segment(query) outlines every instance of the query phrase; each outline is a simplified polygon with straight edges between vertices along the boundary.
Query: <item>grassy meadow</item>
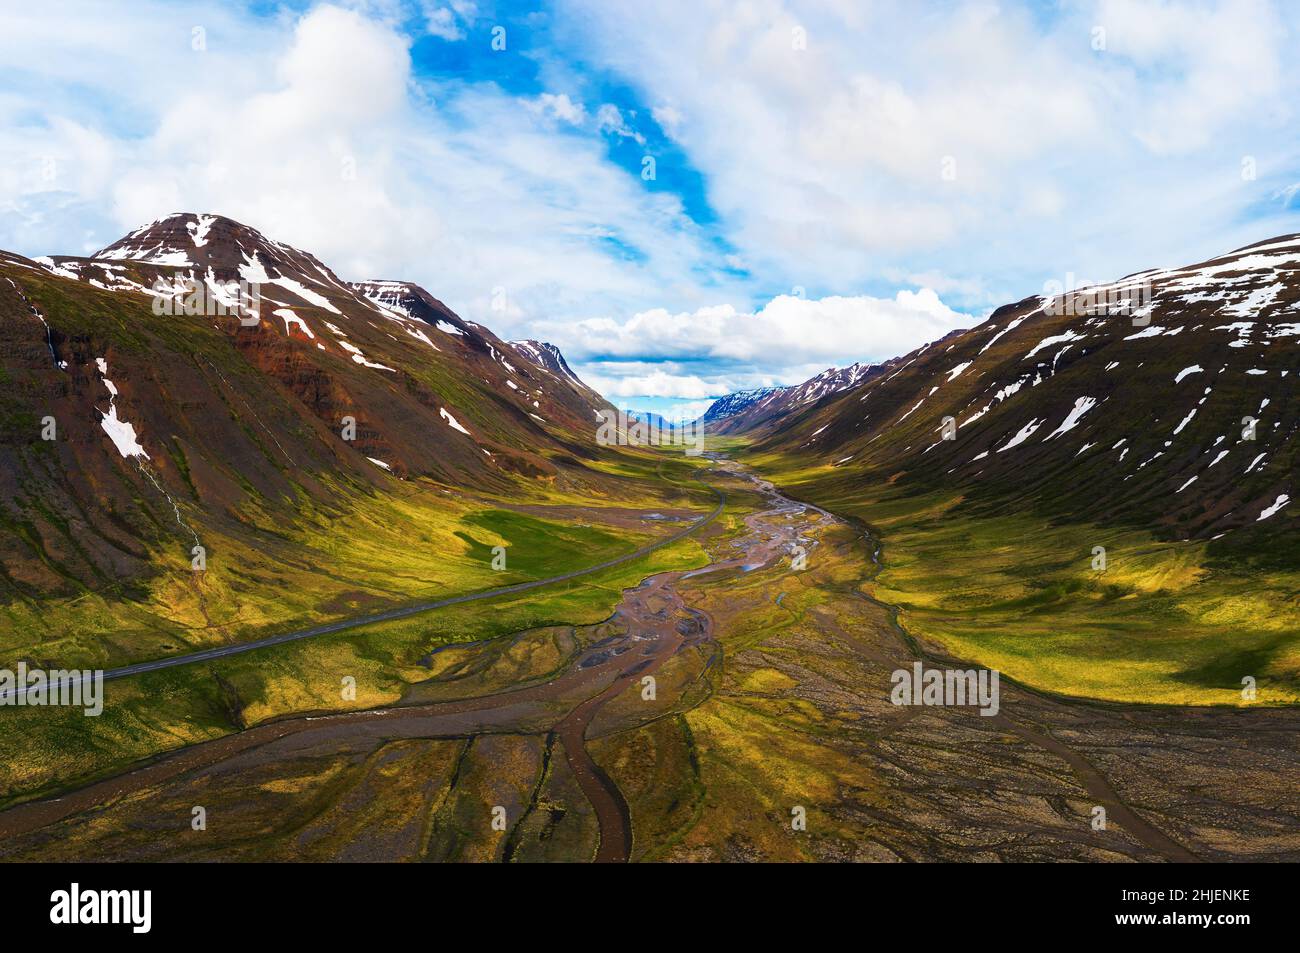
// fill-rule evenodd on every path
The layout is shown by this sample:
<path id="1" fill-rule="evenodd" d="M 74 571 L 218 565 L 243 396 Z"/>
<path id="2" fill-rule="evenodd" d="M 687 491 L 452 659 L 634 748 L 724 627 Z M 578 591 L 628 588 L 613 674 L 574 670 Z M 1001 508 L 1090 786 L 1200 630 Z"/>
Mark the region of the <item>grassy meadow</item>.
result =
<path id="1" fill-rule="evenodd" d="M 712 493 L 689 477 L 695 467 L 660 454 L 620 453 L 616 463 L 622 477 L 599 493 L 580 494 L 548 485 L 522 485 L 508 504 L 530 504 L 540 512 L 524 513 L 505 508 L 502 501 L 466 494 L 427 482 L 391 480 L 390 492 L 357 494 L 354 488 L 339 488 L 337 508 L 327 511 L 304 494 L 292 525 L 280 524 L 249 503 L 240 515 L 246 529 L 237 536 L 205 528 L 206 571 L 194 572 L 189 552 L 180 547 L 152 553 L 154 572 L 129 584 L 82 591 L 69 598 L 19 599 L 0 605 L 0 657 L 48 666 L 105 668 L 255 638 L 288 629 L 565 573 L 631 552 L 671 532 L 675 525 L 603 520 L 602 507 L 651 509 L 687 506 L 701 510 L 712 505 Z M 545 510 L 584 506 L 581 520 L 564 511 L 549 519 Z M 505 569 L 493 569 L 493 549 L 505 547 Z"/>
<path id="2" fill-rule="evenodd" d="M 511 596 L 435 610 L 431 612 L 189 666 L 167 669 L 106 682 L 104 714 L 88 719 L 79 708 L 4 708 L 0 713 L 0 806 L 111 774 L 141 759 L 236 731 L 276 717 L 309 712 L 356 710 L 397 703 L 455 659 L 455 655 L 436 651 L 446 646 L 489 640 L 532 629 L 597 623 L 609 615 L 624 590 L 654 572 L 697 567 L 707 562 L 697 542 L 688 538 L 616 567 L 574 580 Z M 516 646 L 501 638 L 499 670 L 484 681 L 485 691 L 544 677 L 565 661 L 565 649 L 542 651 L 535 641 Z M 355 699 L 343 698 L 342 678 L 355 678 Z"/>
<path id="3" fill-rule="evenodd" d="M 1202 541 L 1166 541 L 1138 528 L 1055 523 L 1037 514 L 976 511 L 958 496 L 938 494 L 906 495 L 893 486 L 865 485 L 845 471 L 827 467 L 798 468 L 779 458 L 741 457 L 792 494 L 869 525 L 883 543 L 883 568 L 867 588 L 875 598 L 898 608 L 900 625 L 913 637 L 951 656 L 998 669 L 1021 684 L 1054 693 L 1120 702 L 1186 705 L 1292 704 L 1300 701 L 1300 575 L 1284 565 L 1240 563 L 1222 558 L 1222 544 Z M 1093 549 L 1106 549 L 1106 570 L 1093 570 Z M 1243 679 L 1255 678 L 1256 699 L 1243 699 Z"/>

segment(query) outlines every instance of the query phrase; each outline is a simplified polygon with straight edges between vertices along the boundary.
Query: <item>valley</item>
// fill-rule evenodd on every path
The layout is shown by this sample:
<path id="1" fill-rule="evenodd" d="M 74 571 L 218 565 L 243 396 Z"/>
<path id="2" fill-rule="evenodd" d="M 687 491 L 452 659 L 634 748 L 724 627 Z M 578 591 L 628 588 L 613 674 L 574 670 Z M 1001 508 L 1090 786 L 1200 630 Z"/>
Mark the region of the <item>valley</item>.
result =
<path id="1" fill-rule="evenodd" d="M 722 511 L 695 532 L 702 559 L 675 568 L 642 566 L 614 584 L 612 611 L 587 623 L 499 629 L 497 637 L 448 642 L 412 664 L 398 699 L 353 712 L 283 713 L 219 738 L 156 757 L 135 769 L 0 812 L 6 859 L 531 861 L 540 860 L 1199 860 L 1300 858 L 1300 825 L 1287 794 L 1300 762 L 1294 709 L 1237 710 L 1105 704 L 1051 696 L 1004 681 L 1000 714 L 988 719 L 971 707 L 898 707 L 890 703 L 890 672 L 914 663 L 960 664 L 936 646 L 922 645 L 898 628 L 893 609 L 875 596 L 877 541 L 858 525 L 786 497 L 740 464 L 712 453 L 700 476 L 726 496 Z M 446 628 L 443 608 L 400 623 L 427 641 Z M 215 662 L 211 675 L 266 652 L 307 650 L 302 643 Z M 193 807 L 204 807 L 205 829 L 191 829 Z M 791 565 L 796 544 L 806 550 L 806 569 Z M 1099 806 L 1109 819 L 1102 831 L 1091 823 Z M 804 831 L 790 823 L 796 809 L 807 819 Z"/>
<path id="2" fill-rule="evenodd" d="M 902 357 L 824 371 L 803 384 L 730 395 L 711 408 L 703 456 L 632 440 L 640 426 L 576 376 L 554 344 L 503 340 L 405 280 L 345 281 L 312 255 L 224 217 L 177 212 L 85 257 L 0 255 L 0 525 L 0 650 L 10 665 L 106 670 L 103 715 L 56 707 L 0 707 L 0 857 L 11 860 L 724 861 L 1300 860 L 1297 566 L 1291 500 L 1295 325 L 1285 320 L 1300 297 L 1300 238 L 1277 239 L 1186 268 L 1152 271 L 1142 316 L 1033 296 Z M 894 704 L 893 683 L 915 667 L 1000 674 L 997 704 Z M 220 298 L 234 281 L 261 289 L 210 314 L 176 309 L 201 288 Z"/>

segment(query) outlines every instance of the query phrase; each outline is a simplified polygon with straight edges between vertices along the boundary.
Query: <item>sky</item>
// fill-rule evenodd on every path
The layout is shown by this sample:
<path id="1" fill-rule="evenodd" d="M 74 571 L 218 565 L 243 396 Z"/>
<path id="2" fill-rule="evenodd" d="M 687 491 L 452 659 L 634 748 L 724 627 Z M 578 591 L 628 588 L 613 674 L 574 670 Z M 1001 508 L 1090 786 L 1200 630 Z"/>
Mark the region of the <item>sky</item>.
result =
<path id="1" fill-rule="evenodd" d="M 580 0 L 533 4 L 464 0 L 372 0 L 368 2 L 70 2 L 0 7 L 0 247 L 23 254 L 88 254 L 140 225 L 177 211 L 222 213 L 315 254 L 346 279 L 409 279 L 505 338 L 555 342 L 581 376 L 620 406 L 691 416 L 731 390 L 799 382 L 828 367 L 893 357 L 1051 285 L 1072 287 L 1157 266 L 1191 263 L 1264 238 L 1300 230 L 1300 142 L 1292 115 L 1300 98 L 1300 4 L 1260 0 L 1090 0 L 1073 3 L 657 0 L 654 4 Z"/>

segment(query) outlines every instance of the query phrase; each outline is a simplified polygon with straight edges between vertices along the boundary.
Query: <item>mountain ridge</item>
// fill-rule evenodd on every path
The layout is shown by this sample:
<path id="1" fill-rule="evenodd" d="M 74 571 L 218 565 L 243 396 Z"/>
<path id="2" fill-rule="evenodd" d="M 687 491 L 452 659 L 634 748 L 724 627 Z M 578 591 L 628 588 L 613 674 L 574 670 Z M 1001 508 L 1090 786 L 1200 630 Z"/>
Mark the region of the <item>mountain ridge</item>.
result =
<path id="1" fill-rule="evenodd" d="M 412 580 L 438 571 L 420 569 L 418 552 L 395 558 L 368 550 L 365 536 L 399 547 L 412 512 L 433 510 L 421 526 L 437 526 L 467 512 L 472 498 L 640 499 L 646 486 L 602 462 L 617 451 L 596 445 L 597 414 L 611 405 L 573 375 L 557 348 L 521 349 L 457 315 L 426 290 L 410 282 L 346 282 L 316 257 L 221 216 L 178 213 L 133 231 L 89 256 L 23 256 L 0 250 L 0 510 L 0 614 L 14 614 L 18 631 L 94 632 L 70 607 L 89 594 L 106 621 L 135 603 L 109 597 L 126 591 L 158 608 L 134 608 L 150 645 L 179 618 L 190 618 L 171 638 L 205 625 L 203 613 L 227 612 L 213 632 L 256 627 L 258 612 L 273 620 L 344 596 L 349 579 L 321 573 L 339 554 L 331 548 L 339 519 L 359 521 L 355 572 L 368 579 L 385 558 Z M 370 593 L 405 591 L 376 579 L 350 587 Z M 271 600 L 276 578 L 298 590 L 293 598 Z M 206 560 L 206 573 L 190 572 L 196 545 Z M 129 625 L 92 653 L 128 638 Z M 451 537 L 441 545 L 458 550 L 470 544 Z M 257 611 L 235 608 L 256 595 Z"/>
<path id="2" fill-rule="evenodd" d="M 1038 506 L 1063 518 L 1131 521 L 1159 526 L 1171 534 L 1213 538 L 1274 517 L 1294 498 L 1295 430 L 1296 339 L 1300 332 L 1300 235 L 1262 240 L 1197 264 L 1138 271 L 1115 281 L 1026 298 L 995 310 L 984 322 L 896 358 L 879 374 L 810 407 L 796 408 L 759 432 L 755 449 L 866 479 L 887 481 L 918 492 L 950 483 L 989 503 L 1029 496 Z"/>
<path id="3" fill-rule="evenodd" d="M 720 434 L 740 434 L 760 431 L 792 412 L 853 386 L 884 369 L 890 362 L 880 363 L 855 363 L 842 367 L 831 367 L 799 384 L 755 389 L 729 394 L 711 404 L 701 419 L 709 425 L 709 432 Z"/>

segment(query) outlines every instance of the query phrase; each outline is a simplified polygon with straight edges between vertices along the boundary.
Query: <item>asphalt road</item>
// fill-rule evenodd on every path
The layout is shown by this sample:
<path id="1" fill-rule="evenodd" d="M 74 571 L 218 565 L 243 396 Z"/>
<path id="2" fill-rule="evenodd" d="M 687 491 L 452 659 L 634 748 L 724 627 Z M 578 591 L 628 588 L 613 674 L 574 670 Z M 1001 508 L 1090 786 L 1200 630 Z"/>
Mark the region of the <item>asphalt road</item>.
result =
<path id="1" fill-rule="evenodd" d="M 216 647 L 191 653 L 138 663 L 104 671 L 103 680 L 109 680 L 226 657 L 299 640 L 348 630 L 380 622 L 403 618 L 444 607 L 523 592 L 582 577 L 629 562 L 685 538 L 717 518 L 725 507 L 725 495 L 716 487 L 709 485 L 720 500 L 712 513 L 698 519 L 682 531 L 626 554 L 585 568 L 546 578 L 438 600 L 406 606 L 378 613 L 346 619 L 237 644 Z M 68 679 L 61 683 L 70 686 L 89 680 L 92 675 L 88 672 L 79 679 Z"/>

